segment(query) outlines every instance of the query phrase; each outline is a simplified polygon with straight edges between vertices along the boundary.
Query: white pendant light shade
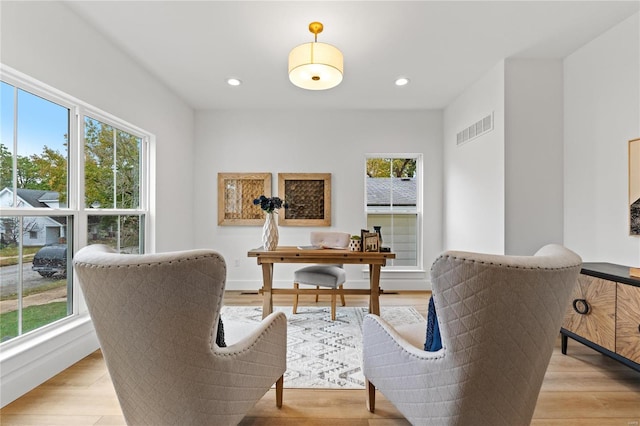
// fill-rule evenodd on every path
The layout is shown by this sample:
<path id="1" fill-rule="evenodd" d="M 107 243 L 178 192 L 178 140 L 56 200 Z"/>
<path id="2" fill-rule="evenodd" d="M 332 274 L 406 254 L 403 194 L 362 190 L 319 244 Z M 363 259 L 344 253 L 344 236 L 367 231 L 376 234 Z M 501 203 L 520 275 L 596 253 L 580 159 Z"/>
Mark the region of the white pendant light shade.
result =
<path id="1" fill-rule="evenodd" d="M 332 88 L 340 84 L 343 78 L 343 56 L 339 49 L 332 45 L 315 41 L 316 42 L 307 43 L 300 45 L 291 50 L 289 57 L 289 64 L 288 68 L 290 81 L 295 85 L 302 88 L 310 90 L 323 90 Z M 322 24 L 314 22 L 308 27 L 317 37 L 317 33 L 322 31 Z"/>

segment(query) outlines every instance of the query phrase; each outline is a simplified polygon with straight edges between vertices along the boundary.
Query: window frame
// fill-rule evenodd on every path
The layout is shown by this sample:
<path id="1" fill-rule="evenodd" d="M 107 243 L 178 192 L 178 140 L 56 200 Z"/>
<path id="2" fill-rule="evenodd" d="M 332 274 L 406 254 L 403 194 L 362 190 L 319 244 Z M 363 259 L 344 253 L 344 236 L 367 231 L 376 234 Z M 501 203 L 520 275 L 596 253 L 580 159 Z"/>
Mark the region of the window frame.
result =
<path id="1" fill-rule="evenodd" d="M 71 266 L 71 260 L 77 251 L 88 244 L 88 215 L 144 215 L 144 222 L 139 225 L 144 228 L 144 235 L 141 243 L 145 252 L 153 252 L 155 248 L 155 184 L 154 180 L 155 160 L 155 136 L 151 133 L 18 71 L 0 63 L 0 81 L 64 107 L 69 110 L 69 126 L 67 168 L 67 207 L 41 208 L 2 207 L 1 216 L 31 217 L 36 216 L 67 216 L 68 252 L 71 254 L 68 263 L 69 276 L 67 298 L 71 298 L 71 313 L 65 317 L 0 343 L 1 352 L 13 351 L 25 345 L 27 347 L 54 333 L 62 333 L 81 317 L 86 321 L 88 314 L 78 283 Z M 140 160 L 140 206 L 136 209 L 92 209 L 84 206 L 84 115 L 141 138 Z M 17 198 L 17 176 L 13 172 L 13 198 L 12 205 L 15 206 Z M 15 136 L 12 142 L 13 166 L 15 172 L 17 157 Z M 23 297 L 20 291 L 18 297 Z"/>
<path id="2" fill-rule="evenodd" d="M 84 194 L 85 184 L 85 155 L 80 155 L 78 159 L 78 168 L 83 172 L 79 175 L 77 197 L 79 211 L 79 226 L 85 237 L 84 241 L 88 244 L 88 216 L 97 216 L 144 215 L 144 222 L 140 224 L 145 228 L 145 236 L 142 242 L 143 253 L 151 246 L 153 240 L 146 230 L 150 230 L 151 221 L 150 204 L 151 167 L 150 163 L 151 155 L 151 135 L 138 128 L 96 108 L 90 107 L 80 108 L 78 117 L 79 133 L 84 149 L 85 116 L 97 120 L 118 130 L 126 132 L 141 139 L 141 148 L 140 155 L 141 159 L 140 174 L 140 206 L 135 209 L 111 208 L 94 208 L 85 206 Z M 78 244 L 78 248 L 84 247 Z"/>
<path id="3" fill-rule="evenodd" d="M 416 215 L 416 265 L 401 265 L 399 266 L 387 264 L 383 269 L 382 274 L 391 273 L 402 273 L 408 276 L 414 273 L 424 273 L 423 257 L 423 243 L 422 239 L 423 231 L 423 184 L 424 176 L 423 167 L 424 163 L 423 158 L 423 154 L 419 153 L 366 153 L 364 161 L 364 203 L 364 223 L 367 224 L 369 215 Z M 384 211 L 383 209 L 375 208 L 370 209 L 367 204 L 367 160 L 374 158 L 390 158 L 394 159 L 403 158 L 414 158 L 416 161 L 416 205 L 415 210 L 411 209 L 404 209 L 401 207 L 396 210 L 391 210 Z M 384 240 L 384 228 L 382 232 Z"/>

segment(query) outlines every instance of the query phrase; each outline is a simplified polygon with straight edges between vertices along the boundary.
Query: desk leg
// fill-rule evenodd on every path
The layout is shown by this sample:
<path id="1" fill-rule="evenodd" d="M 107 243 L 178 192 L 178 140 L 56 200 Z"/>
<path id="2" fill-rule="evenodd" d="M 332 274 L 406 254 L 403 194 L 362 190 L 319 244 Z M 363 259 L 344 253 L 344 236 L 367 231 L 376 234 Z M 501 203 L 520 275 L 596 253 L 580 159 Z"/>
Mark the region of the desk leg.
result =
<path id="1" fill-rule="evenodd" d="M 370 278 L 370 301 L 369 312 L 373 314 L 380 315 L 379 295 L 380 293 L 380 277 L 381 265 L 378 264 L 369 266 Z"/>
<path id="2" fill-rule="evenodd" d="M 273 310 L 272 286 L 273 276 L 273 263 L 262 263 L 263 281 L 263 319 L 270 314 Z"/>

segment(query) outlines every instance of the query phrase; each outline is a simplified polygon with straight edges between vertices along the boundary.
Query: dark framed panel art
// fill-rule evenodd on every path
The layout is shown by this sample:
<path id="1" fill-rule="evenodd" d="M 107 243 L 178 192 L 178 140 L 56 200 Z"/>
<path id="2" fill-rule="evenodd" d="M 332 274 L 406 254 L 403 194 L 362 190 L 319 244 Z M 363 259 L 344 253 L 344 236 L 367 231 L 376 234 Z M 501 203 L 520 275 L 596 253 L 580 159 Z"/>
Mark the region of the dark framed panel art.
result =
<path id="1" fill-rule="evenodd" d="M 253 200 L 263 195 L 270 198 L 272 181 L 271 173 L 218 173 L 218 224 L 224 226 L 244 226 L 263 225 L 265 220 L 264 214 L 259 205 L 254 205 Z"/>
<path id="2" fill-rule="evenodd" d="M 278 173 L 278 194 L 289 206 L 285 209 L 281 209 L 278 215 L 278 224 L 284 226 L 331 226 L 331 173 Z"/>
<path id="3" fill-rule="evenodd" d="M 635 236 L 640 236 L 640 138 L 629 141 L 629 225 L 630 235 Z"/>

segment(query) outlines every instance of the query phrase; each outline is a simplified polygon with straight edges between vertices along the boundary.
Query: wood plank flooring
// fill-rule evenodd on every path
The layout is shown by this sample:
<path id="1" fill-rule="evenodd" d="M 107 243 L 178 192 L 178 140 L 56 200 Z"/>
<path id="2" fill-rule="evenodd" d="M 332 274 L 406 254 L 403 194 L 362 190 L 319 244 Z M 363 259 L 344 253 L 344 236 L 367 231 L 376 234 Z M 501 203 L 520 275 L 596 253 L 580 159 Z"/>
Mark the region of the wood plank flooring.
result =
<path id="1" fill-rule="evenodd" d="M 558 339 L 540 394 L 532 425 L 640 426 L 640 374 L 576 342 L 569 340 L 568 356 L 562 356 Z M 17 400 L 0 410 L 0 425 L 125 425 L 124 420 L 100 351 L 92 354 Z M 240 425 L 279 426 L 321 425 L 344 426 L 388 426 L 409 424 L 393 406 L 379 392 L 376 401 L 376 414 L 366 411 L 364 390 L 333 390 L 289 389 L 285 387 L 283 408 L 275 408 L 275 392 L 270 390 L 247 415 Z M 381 297 L 381 306 L 414 306 L 426 316 L 428 292 L 402 292 L 397 294 L 384 293 Z M 227 292 L 225 299 L 226 305 L 262 305 L 262 298 L 257 294 L 246 294 L 238 292 Z M 346 298 L 348 306 L 367 306 L 367 298 L 362 296 L 351 296 Z M 291 305 L 290 297 L 283 296 L 275 299 L 275 305 Z M 314 303 L 309 295 L 308 300 L 301 298 L 301 305 Z M 328 300 L 321 299 L 319 303 L 328 306 Z"/>

